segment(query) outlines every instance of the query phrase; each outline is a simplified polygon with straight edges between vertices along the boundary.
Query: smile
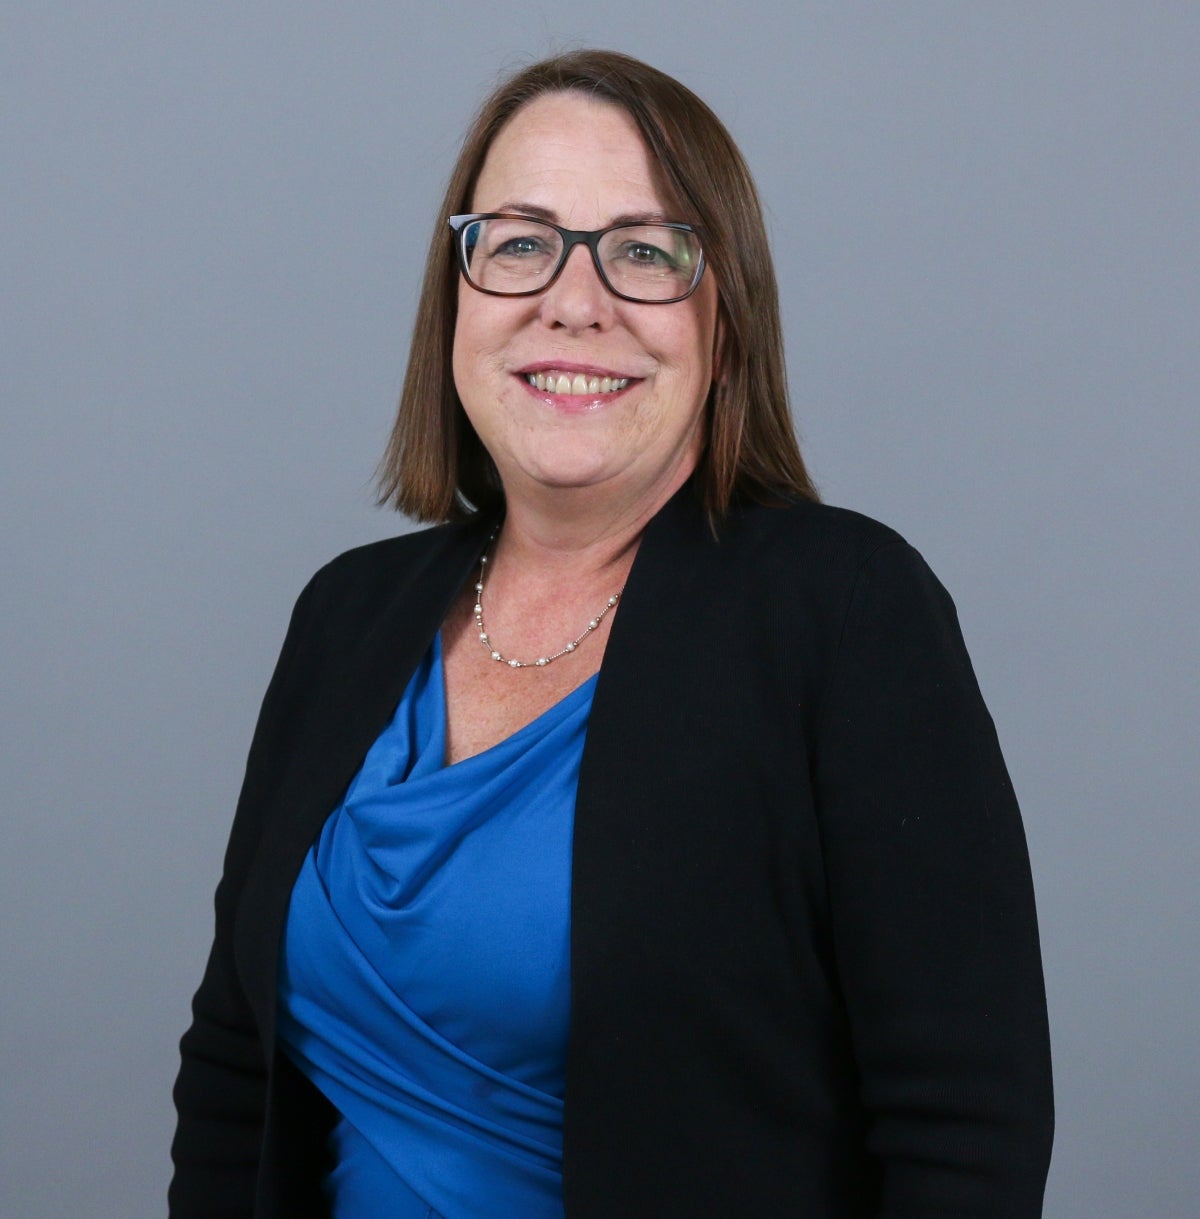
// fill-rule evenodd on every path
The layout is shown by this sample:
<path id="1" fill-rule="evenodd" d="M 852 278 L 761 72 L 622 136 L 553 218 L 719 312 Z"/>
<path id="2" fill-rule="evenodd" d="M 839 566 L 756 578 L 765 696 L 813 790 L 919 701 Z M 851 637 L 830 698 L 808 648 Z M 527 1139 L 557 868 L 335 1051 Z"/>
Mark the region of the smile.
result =
<path id="1" fill-rule="evenodd" d="M 570 374 L 551 370 L 546 372 L 528 373 L 522 374 L 529 385 L 541 391 L 564 395 L 588 396 L 616 392 L 625 388 L 629 383 L 629 378 L 625 377 L 616 378 L 609 376 L 587 376 L 580 373 Z"/>

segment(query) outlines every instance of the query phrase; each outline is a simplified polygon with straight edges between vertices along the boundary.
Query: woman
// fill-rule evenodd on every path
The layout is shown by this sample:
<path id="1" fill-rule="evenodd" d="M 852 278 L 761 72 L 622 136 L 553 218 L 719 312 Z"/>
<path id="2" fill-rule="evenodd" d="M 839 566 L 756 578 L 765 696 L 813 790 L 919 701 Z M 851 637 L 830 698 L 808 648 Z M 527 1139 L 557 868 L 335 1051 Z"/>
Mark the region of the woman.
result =
<path id="1" fill-rule="evenodd" d="M 217 901 L 216 942 L 182 1047 L 172 1216 L 394 1217 L 1029 1216 L 1040 1214 L 1052 1122 L 1045 1009 L 1030 879 L 1018 809 L 946 595 L 914 550 L 881 524 L 817 504 L 788 422 L 776 294 L 758 200 L 740 155 L 716 117 L 679 83 L 623 55 L 585 51 L 539 63 L 498 88 L 465 141 L 430 255 L 401 408 L 383 471 L 385 494 L 417 519 L 450 523 L 342 555 L 302 593 L 260 717 Z"/>

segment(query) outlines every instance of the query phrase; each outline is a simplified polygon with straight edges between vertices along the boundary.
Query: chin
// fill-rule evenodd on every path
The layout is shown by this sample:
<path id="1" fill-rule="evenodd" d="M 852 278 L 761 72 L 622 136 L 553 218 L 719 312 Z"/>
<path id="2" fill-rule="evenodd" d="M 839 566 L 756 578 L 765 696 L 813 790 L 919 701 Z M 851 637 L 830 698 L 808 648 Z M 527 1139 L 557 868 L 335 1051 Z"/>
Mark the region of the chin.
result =
<path id="1" fill-rule="evenodd" d="M 604 482 L 630 465 L 630 460 L 614 460 L 614 454 L 598 452 L 596 442 L 573 444 L 559 437 L 539 453 L 531 453 L 513 463 L 512 467 L 519 478 L 527 479 L 544 487 L 568 489 L 594 486 Z"/>
<path id="2" fill-rule="evenodd" d="M 530 472 L 530 477 L 544 488 L 554 490 L 582 490 L 604 484 L 612 476 L 606 471 L 592 467 L 586 468 L 566 468 L 561 466 L 551 469 L 540 469 Z"/>

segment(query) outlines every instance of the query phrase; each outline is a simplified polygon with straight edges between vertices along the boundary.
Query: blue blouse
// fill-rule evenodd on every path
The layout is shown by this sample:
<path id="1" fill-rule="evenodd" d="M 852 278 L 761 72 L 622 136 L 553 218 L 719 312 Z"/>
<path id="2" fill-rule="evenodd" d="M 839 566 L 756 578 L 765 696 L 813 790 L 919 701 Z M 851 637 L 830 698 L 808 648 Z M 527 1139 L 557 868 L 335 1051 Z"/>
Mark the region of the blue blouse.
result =
<path id="1" fill-rule="evenodd" d="M 579 766 L 595 683 L 594 677 L 530 724 L 488 751 L 446 767 L 444 680 L 439 636 L 408 686 L 392 721 L 371 748 L 358 775 L 307 856 L 292 894 L 280 965 L 278 1029 L 281 1046 L 331 1101 L 341 1116 L 332 1138 L 337 1166 L 326 1181 L 335 1219 L 461 1219 L 481 1215 L 561 1219 L 562 1104 L 569 1005 L 569 923 L 571 840 Z"/>

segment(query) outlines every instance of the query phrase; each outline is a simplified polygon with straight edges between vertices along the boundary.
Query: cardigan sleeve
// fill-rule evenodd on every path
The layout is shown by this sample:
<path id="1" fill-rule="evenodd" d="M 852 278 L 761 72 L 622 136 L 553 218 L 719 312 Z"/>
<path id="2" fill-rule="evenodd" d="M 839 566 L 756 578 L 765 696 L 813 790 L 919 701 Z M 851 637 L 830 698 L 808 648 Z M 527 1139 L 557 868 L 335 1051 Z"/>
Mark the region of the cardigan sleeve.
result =
<path id="1" fill-rule="evenodd" d="M 261 1032 L 238 976 L 233 949 L 233 930 L 242 888 L 260 840 L 261 789 L 271 781 L 264 760 L 276 752 L 287 735 L 294 700 L 290 676 L 311 616 L 306 612 L 314 589 L 311 582 L 297 601 L 279 659 L 265 696 L 248 757 L 246 773 L 215 899 L 215 936 L 203 978 L 192 1002 L 192 1022 L 180 1043 L 181 1066 L 173 1092 L 178 1119 L 171 1152 L 175 1170 L 169 1191 L 169 1219 L 249 1219 L 253 1213 L 265 1119 L 268 1069 Z"/>
<path id="2" fill-rule="evenodd" d="M 867 1147 L 880 1172 L 880 1219 L 932 1219 L 936 1217 L 1013 1219 L 1040 1216 L 1053 1124 L 1048 1030 L 1032 884 L 1020 816 L 992 722 L 980 695 L 951 600 L 915 550 L 898 540 L 878 547 L 860 569 L 849 602 L 821 720 L 816 773 L 836 964 L 849 1019 L 867 1125 Z"/>

